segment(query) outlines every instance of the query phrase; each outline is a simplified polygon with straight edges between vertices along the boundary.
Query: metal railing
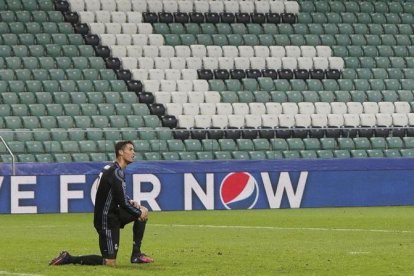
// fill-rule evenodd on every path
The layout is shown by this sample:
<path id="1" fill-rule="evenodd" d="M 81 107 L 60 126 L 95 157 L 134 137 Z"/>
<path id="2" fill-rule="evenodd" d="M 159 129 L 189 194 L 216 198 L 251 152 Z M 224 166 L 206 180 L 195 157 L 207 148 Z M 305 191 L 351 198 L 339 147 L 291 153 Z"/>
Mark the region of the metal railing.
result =
<path id="1" fill-rule="evenodd" d="M 6 142 L 1 135 L 0 138 L 1 141 L 4 145 L 11 156 L 12 160 L 12 174 L 13 176 L 16 175 L 16 158 L 15 156 L 9 147 Z"/>

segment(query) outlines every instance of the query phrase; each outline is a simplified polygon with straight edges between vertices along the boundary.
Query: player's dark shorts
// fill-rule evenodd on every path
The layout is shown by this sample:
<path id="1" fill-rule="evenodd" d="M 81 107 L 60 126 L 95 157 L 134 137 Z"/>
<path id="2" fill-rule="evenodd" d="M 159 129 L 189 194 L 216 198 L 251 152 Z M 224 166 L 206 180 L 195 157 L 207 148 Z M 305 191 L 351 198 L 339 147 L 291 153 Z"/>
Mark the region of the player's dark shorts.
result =
<path id="1" fill-rule="evenodd" d="M 119 217 L 120 223 L 120 227 L 114 227 L 110 229 L 96 229 L 99 235 L 99 245 L 102 257 L 106 259 L 116 259 L 119 245 L 120 235 L 120 228 L 123 228 L 127 224 L 137 219 L 133 216 L 125 211 L 121 209 Z"/>

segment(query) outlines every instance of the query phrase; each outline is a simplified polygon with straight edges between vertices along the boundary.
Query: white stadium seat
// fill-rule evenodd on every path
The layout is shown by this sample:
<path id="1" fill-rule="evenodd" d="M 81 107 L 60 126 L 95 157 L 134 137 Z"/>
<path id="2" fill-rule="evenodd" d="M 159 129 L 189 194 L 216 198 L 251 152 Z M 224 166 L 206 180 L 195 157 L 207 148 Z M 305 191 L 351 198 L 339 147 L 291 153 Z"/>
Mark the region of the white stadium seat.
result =
<path id="1" fill-rule="evenodd" d="M 222 129 L 227 127 L 228 125 L 228 119 L 227 115 L 217 114 L 211 116 L 212 123 L 212 127 L 217 127 Z"/>
<path id="2" fill-rule="evenodd" d="M 123 47 L 126 47 L 127 52 L 127 56 L 130 57 L 137 57 L 135 58 L 142 57 L 143 55 L 142 46 L 136 45 L 130 45 L 126 46 Z"/>
<path id="3" fill-rule="evenodd" d="M 185 128 L 189 129 L 194 127 L 194 116 L 192 115 L 179 115 L 178 118 L 178 127 Z"/>

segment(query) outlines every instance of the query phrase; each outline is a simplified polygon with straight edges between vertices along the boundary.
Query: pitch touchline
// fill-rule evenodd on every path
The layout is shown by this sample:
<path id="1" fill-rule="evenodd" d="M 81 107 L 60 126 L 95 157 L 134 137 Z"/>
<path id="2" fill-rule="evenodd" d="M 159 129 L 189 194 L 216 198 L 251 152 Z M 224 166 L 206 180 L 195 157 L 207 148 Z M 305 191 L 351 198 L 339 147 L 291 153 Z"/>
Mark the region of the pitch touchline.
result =
<path id="1" fill-rule="evenodd" d="M 357 229 L 347 228 L 322 228 L 300 227 L 284 227 L 262 226 L 251 226 L 229 225 L 195 225 L 173 224 L 150 224 L 151 226 L 170 227 L 188 227 L 211 228 L 219 228 L 242 229 L 257 229 L 280 230 L 288 230 L 311 231 L 327 231 L 350 232 L 366 232 L 389 233 L 406 233 L 410 234 L 414 233 L 414 231 L 408 230 L 396 230 L 374 229 Z"/>
<path id="2" fill-rule="evenodd" d="M 42 276 L 41 274 L 37 274 L 23 273 L 13 273 L 6 271 L 0 271 L 0 275 L 4 275 L 11 276 L 9 275 L 18 276 Z"/>

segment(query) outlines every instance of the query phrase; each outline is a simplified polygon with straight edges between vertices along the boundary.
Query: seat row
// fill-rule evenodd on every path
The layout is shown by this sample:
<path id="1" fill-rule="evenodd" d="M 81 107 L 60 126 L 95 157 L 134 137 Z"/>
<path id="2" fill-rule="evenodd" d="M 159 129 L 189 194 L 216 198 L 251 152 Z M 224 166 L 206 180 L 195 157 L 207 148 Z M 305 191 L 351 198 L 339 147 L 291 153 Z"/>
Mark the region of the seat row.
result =
<path id="1" fill-rule="evenodd" d="M 54 154 L 48 153 L 41 154 L 17 154 L 15 162 L 25 162 L 50 163 L 55 162 L 59 163 L 70 162 L 90 162 L 88 161 L 97 162 L 107 162 L 115 159 L 115 154 L 111 153 L 92 153 L 88 154 L 84 153 L 72 153 L 74 154 L 66 153 L 58 153 Z M 7 154 L 0 154 L 0 162 L 8 163 L 12 163 L 12 157 Z"/>
<path id="2" fill-rule="evenodd" d="M 85 57 L 90 57 L 95 56 L 95 52 L 94 48 L 90 45 L 68 45 L 50 44 L 45 45 L 12 45 L 0 45 L 0 57 L 9 57 L 13 56 L 20 57 L 46 57 L 44 56 L 57 57 L 63 56 L 72 57 L 76 57 L 80 56 Z"/>
<path id="3" fill-rule="evenodd" d="M 365 57 L 367 56 L 361 57 L 352 57 L 348 56 L 343 58 L 345 65 L 344 67 L 356 69 L 359 68 L 414 68 L 414 58 L 409 56 L 409 57 Z"/>
<path id="4" fill-rule="evenodd" d="M 7 8 L 0 10 L 0 17 L 2 22 L 40 22 L 38 23 L 47 22 L 55 22 L 57 23 L 65 21 L 63 14 L 59 11 L 54 10 L 54 8 L 49 10 L 45 9 L 22 9 L 14 10 Z"/>
<path id="5" fill-rule="evenodd" d="M 230 0 L 232 1 L 212 0 L 208 1 L 200 0 L 195 1 L 191 0 L 181 0 L 177 1 L 169 0 L 139 0 L 141 1 L 123 0 L 116 1 L 114 0 L 69 0 L 71 10 L 76 11 L 97 11 L 101 10 L 114 11 L 124 11 L 157 12 L 191 12 L 195 11 L 200 12 L 229 12 L 233 13 L 242 12 L 248 13 L 259 12 L 264 13 L 269 12 L 284 13 L 282 12 L 295 13 L 299 13 L 299 4 L 295 1 L 244 1 Z"/>
<path id="6" fill-rule="evenodd" d="M 142 127 L 146 126 L 151 127 L 160 127 L 161 125 L 159 118 L 155 115 L 112 115 L 108 116 L 102 115 L 95 115 L 91 116 L 81 115 L 71 116 L 63 115 L 61 116 L 5 116 L 0 119 L 0 127 L 16 130 L 24 128 L 30 129 L 41 128 L 51 129 L 54 128 L 63 128 L 67 129 L 72 128 L 89 128 L 93 127 L 98 128 L 115 127 L 113 128 L 130 127 Z"/>
<path id="7" fill-rule="evenodd" d="M 396 113 L 388 114 L 384 113 L 370 114 L 365 113 L 361 114 L 350 114 L 345 114 L 267 114 L 257 115 L 253 114 L 241 115 L 232 114 L 228 115 L 177 115 L 178 127 L 187 129 L 196 128 L 208 129 L 209 128 L 232 129 L 237 128 L 242 129 L 246 127 L 251 128 L 269 127 L 272 128 L 282 128 L 281 132 L 291 128 L 299 128 L 305 130 L 305 137 L 308 129 L 319 128 L 316 132 L 323 132 L 325 128 L 335 127 L 336 128 L 350 128 L 367 127 L 371 128 L 376 127 L 405 127 L 414 125 L 414 120 L 413 113 L 404 114 L 402 113 Z M 256 130 L 253 136 L 256 137 Z"/>
<path id="8" fill-rule="evenodd" d="M 338 45 L 343 46 L 349 46 L 354 45 L 358 46 L 369 45 L 373 46 L 386 45 L 391 46 L 395 45 L 408 46 L 413 45 L 414 36 L 402 34 L 385 34 L 381 35 L 367 34 L 335 34 L 337 35 L 329 34 L 259 34 L 260 35 L 252 34 L 163 34 L 106 34 L 99 35 L 102 44 L 107 46 L 118 45 L 122 45 L 126 46 L 131 45 L 155 45 L 159 46 L 166 45 L 174 46 L 199 44 L 204 45 L 219 45 L 217 46 L 231 45 L 238 46 L 243 45 L 254 46 L 258 45 L 269 46 L 279 45 L 277 46 L 300 46 L 304 45 L 313 46 L 323 45 L 330 46 Z"/>
<path id="9" fill-rule="evenodd" d="M 114 11 L 101 10 L 97 11 L 77 11 L 81 22 L 86 23 L 158 23 L 194 23 L 198 24 L 203 23 L 232 23 L 237 22 L 241 23 L 276 24 L 291 24 L 296 21 L 296 17 L 291 13 L 239 13 L 191 12 L 181 12 L 163 13 L 128 11 Z"/>
<path id="10" fill-rule="evenodd" d="M 228 70 L 236 69 L 245 70 L 252 69 L 259 70 L 268 69 L 275 70 L 284 69 L 289 70 L 302 69 L 306 70 L 321 69 L 323 73 L 329 69 L 341 71 L 344 67 L 346 61 L 350 63 L 355 61 L 348 58 L 334 57 L 281 57 L 233 57 L 202 57 L 169 57 L 124 57 L 121 58 L 124 69 L 129 69 L 137 74 L 143 74 L 148 77 L 142 79 L 149 79 L 148 71 L 152 69 L 158 69 L 163 70 L 172 69 L 176 69 L 180 70 L 185 69 L 202 69 L 213 70 L 217 69 Z M 380 58 L 360 58 L 362 63 L 371 60 L 376 63 L 387 63 L 397 66 L 388 66 L 396 68 L 406 67 L 404 58 L 390 58 L 382 57 Z M 294 77 L 290 74 L 284 78 L 292 78 Z M 357 57 L 355 62 L 360 61 Z M 323 74 L 320 78 L 324 78 Z"/>
<path id="11" fill-rule="evenodd" d="M 341 77 L 345 79 L 402 79 L 414 79 L 414 68 L 355 68 L 345 68 L 341 73 Z"/>
<path id="12" fill-rule="evenodd" d="M 374 13 L 352 12 L 344 12 L 340 13 L 332 12 L 300 12 L 297 16 L 297 22 L 306 24 L 309 23 L 317 23 L 321 24 L 328 23 L 354 23 L 371 24 L 369 23 L 378 24 L 412 24 L 414 21 L 414 16 L 410 13 Z"/>
<path id="13" fill-rule="evenodd" d="M 213 24 L 222 23 L 241 23 L 245 24 L 254 23 L 260 24 L 264 23 L 277 24 L 281 23 L 292 24 L 296 22 L 296 14 L 283 12 L 282 13 L 272 12 L 235 12 L 237 13 L 229 12 L 192 12 L 188 13 L 178 12 L 144 12 L 142 15 L 144 22 L 153 23 L 215 23 Z"/>
<path id="14" fill-rule="evenodd" d="M 66 45 L 70 44 L 71 45 L 81 45 L 85 44 L 83 37 L 79 34 L 73 34 L 55 33 L 51 34 L 47 33 L 39 33 L 35 34 L 27 33 L 16 34 L 10 33 L 7 33 L 0 35 L 0 42 L 5 45 L 11 45 L 9 46 L 18 45 L 27 45 L 25 46 L 34 45 L 46 45 L 51 44 Z"/>
<path id="15" fill-rule="evenodd" d="M 14 21 L 12 22 L 0 22 L 0 29 L 2 34 L 9 33 L 18 34 L 29 33 L 33 34 L 40 33 L 49 33 L 47 34 L 60 33 L 69 34 L 74 33 L 73 27 L 70 23 L 66 22 L 51 22 L 47 21 L 43 22 L 26 22 Z"/>
<path id="16" fill-rule="evenodd" d="M 364 35 L 360 34 L 338 34 L 334 35 L 328 34 L 288 34 L 261 34 L 257 35 L 253 34 L 199 34 L 195 35 L 191 34 L 164 34 L 165 45 L 189 45 L 194 44 L 217 45 L 233 45 L 237 46 L 242 45 L 248 45 L 252 46 L 259 45 L 271 46 L 274 45 L 285 46 L 292 45 L 296 46 L 307 45 L 311 46 L 324 45 L 330 46 L 337 45 L 346 46 L 355 45 L 359 46 L 366 45 L 371 45 L 375 46 L 382 45 L 387 45 L 391 46 L 396 45 L 409 46 L 413 44 L 414 36 L 401 34 L 386 34 L 380 35 L 368 34 Z M 132 39 L 124 34 L 112 35 L 107 38 L 108 34 L 104 34 L 105 38 L 113 44 L 110 45 L 126 43 Z M 116 40 L 119 36 L 120 40 Z"/>
<path id="17" fill-rule="evenodd" d="M 178 102 L 168 103 L 164 104 L 168 114 L 176 116 L 181 115 L 232 115 L 230 114 L 242 115 L 285 114 L 295 115 L 298 114 L 322 114 L 326 115 L 331 114 L 376 114 L 380 113 L 385 114 L 394 114 L 392 113 L 407 114 L 413 112 L 409 102 L 404 102 L 349 102 L 314 102 L 301 102 L 297 103 L 291 102 L 278 103 L 274 102 L 262 103 L 255 102 L 249 103 L 242 103 L 238 102 L 234 103 L 196 103 Z M 121 107 L 116 106 L 115 110 L 119 113 L 126 115 L 132 113 L 132 107 L 127 108 L 127 104 L 119 104 Z M 24 114 L 18 110 L 13 113 L 15 105 L 11 105 L 11 110 L 14 115 L 27 115 L 28 111 Z M 68 114 L 71 115 L 81 115 L 79 114 Z M 184 92 L 175 92 L 179 94 Z M 120 111 L 118 109 L 122 107 Z"/>
<path id="18" fill-rule="evenodd" d="M 299 1 L 300 9 L 301 12 L 315 12 L 313 11 L 322 12 L 355 12 L 372 13 L 376 12 L 383 13 L 404 13 L 402 12 L 410 13 L 414 12 L 414 7 L 413 3 L 409 2 L 389 1 L 348 1 L 344 2 L 340 1 L 319 1 L 316 3 L 313 1 L 305 0 L 307 1 Z"/>
<path id="19" fill-rule="evenodd" d="M 202 91 L 206 90 L 219 91 L 235 91 L 239 90 L 258 91 L 304 91 L 308 90 L 313 91 L 335 91 L 339 90 L 344 91 L 350 91 L 357 90 L 361 91 L 378 90 L 414 90 L 414 79 L 327 79 L 274 79 L 267 77 L 259 77 L 257 80 L 253 78 L 247 78 L 239 80 L 232 79 L 224 80 L 217 79 L 209 80 L 208 83 L 209 89 L 202 89 Z M 146 90 L 151 92 L 156 91 L 160 91 L 160 81 L 154 80 L 143 81 Z M 177 91 L 186 91 L 186 89 L 180 89 L 178 85 L 187 85 L 188 80 L 177 80 Z M 204 80 L 196 80 L 202 85 L 206 85 L 200 82 Z M 188 91 L 193 91 L 192 89 L 188 89 Z"/>
<path id="20" fill-rule="evenodd" d="M 348 91 L 342 90 L 330 91 L 326 90 L 316 91 L 305 90 L 301 91 L 290 91 L 292 90 L 284 91 L 251 91 L 241 90 L 239 91 L 229 91 L 213 92 L 219 94 L 221 101 L 230 103 L 237 102 L 242 102 L 246 103 L 253 102 L 260 102 L 265 103 L 270 101 L 279 103 L 290 102 L 317 102 L 321 101 L 326 102 L 347 102 L 351 101 L 358 102 L 363 102 L 368 101 L 375 102 L 388 101 L 392 102 L 399 101 L 403 101 L 410 102 L 414 100 L 413 90 L 369 90 L 365 91 L 357 90 Z"/>
<path id="21" fill-rule="evenodd" d="M 414 53 L 414 47 L 411 45 L 407 46 L 397 45 L 389 46 L 391 45 L 380 45 L 376 46 L 370 45 L 356 46 L 358 45 L 344 46 L 335 45 L 331 47 L 333 54 L 333 56 L 344 57 L 403 57 L 412 56 Z"/>
<path id="22" fill-rule="evenodd" d="M 67 129 L 61 128 L 57 128 L 45 129 L 47 128 L 24 129 L 16 131 L 9 129 L 1 129 L 0 134 L 6 142 L 13 141 L 17 141 L 24 142 L 28 148 L 27 144 L 35 144 L 39 145 L 39 141 L 44 144 L 43 148 L 47 151 L 53 151 L 52 145 L 56 143 L 51 141 L 61 142 L 62 141 L 76 141 L 82 145 L 84 144 L 97 143 L 97 141 L 106 140 L 105 145 L 111 145 L 105 148 L 101 146 L 99 148 L 100 151 L 112 151 L 114 148 L 114 143 L 118 140 L 144 140 L 148 141 L 153 140 L 163 140 L 174 139 L 173 133 L 169 128 L 161 127 L 150 128 L 150 127 L 126 127 L 122 128 L 88 128 L 84 129 L 76 128 Z M 37 148 L 41 148 L 41 146 L 37 146 Z M 34 146 L 30 146 L 32 149 Z"/>
<path id="23" fill-rule="evenodd" d="M 198 79 L 207 80 L 214 80 L 212 79 L 225 80 L 232 79 L 241 80 L 247 78 L 252 78 L 257 79 L 261 77 L 267 77 L 273 79 L 311 79 L 337 79 L 341 77 L 341 71 L 334 69 L 329 69 L 325 70 L 319 69 L 262 69 L 232 69 L 233 60 L 230 58 L 222 58 L 229 62 L 227 64 L 223 63 L 219 63 L 219 69 L 135 69 L 131 69 L 131 73 L 134 78 L 143 82 L 147 80 L 159 80 L 155 85 L 160 88 L 161 91 L 169 91 L 167 90 L 177 91 L 177 84 L 173 83 L 179 80 L 194 80 Z M 356 76 L 356 72 L 351 69 L 347 71 L 347 79 L 351 76 Z M 378 76 L 387 76 L 386 71 L 384 75 L 383 72 L 378 72 Z M 394 75 L 403 76 L 397 72 L 395 72 Z M 155 63 L 157 63 L 159 59 L 155 58 Z M 410 72 L 408 70 L 406 74 L 408 76 Z M 218 68 L 213 66 L 212 66 L 209 68 Z M 123 68 L 131 68 L 126 66 Z M 219 89 L 223 91 L 223 87 Z M 150 81 L 146 83 L 149 85 Z M 218 83 L 217 85 L 222 85 Z"/>
<path id="24" fill-rule="evenodd" d="M 220 151 L 279 151 L 320 150 L 365 150 L 378 149 L 382 150 L 393 149 L 413 149 L 413 137 L 373 137 L 369 138 L 363 137 L 355 138 L 303 138 L 305 139 L 291 138 L 286 139 L 278 138 L 266 139 L 262 138 L 250 140 L 252 139 L 207 139 L 203 140 L 189 139 L 183 141 L 175 139 L 161 140 L 132 140 L 136 149 L 137 153 L 152 152 L 192 152 L 203 151 L 207 152 Z M 85 153 L 102 152 L 108 153 L 114 150 L 114 140 L 81 141 L 62 141 L 9 141 L 8 146 L 15 150 L 12 152 L 20 154 L 28 152 L 36 154 L 39 153 L 74 153 L 81 152 Z M 0 154 L 7 154 L 3 145 L 0 149 Z"/>
<path id="25" fill-rule="evenodd" d="M 0 99 L 3 104 L 42 104 L 46 105 L 47 113 L 51 115 L 60 115 L 62 109 L 61 104 L 102 104 L 106 103 L 110 104 L 123 103 L 137 103 L 137 95 L 131 92 L 104 92 L 100 91 L 98 92 L 46 92 L 10 92 L 0 93 Z M 4 107 L 2 108 L 6 109 L 8 108 Z"/>
<path id="26" fill-rule="evenodd" d="M 62 81 L 49 81 L 51 80 L 40 81 L 36 80 L 32 81 L 28 80 L 29 81 L 8 81 L 10 82 L 0 81 L 0 93 L 3 103 L 10 103 L 19 102 L 19 98 L 24 103 L 28 103 L 34 98 L 43 100 L 39 103 L 50 103 L 45 97 L 40 95 L 48 94 L 49 101 L 58 101 L 58 99 L 64 99 L 61 95 L 66 95 L 66 99 L 73 98 L 83 98 L 90 97 L 86 95 L 96 95 L 97 93 L 101 93 L 101 97 L 93 96 L 97 99 L 105 98 L 105 93 L 112 93 L 110 94 L 118 93 L 118 99 L 122 94 L 120 93 L 134 94 L 130 92 L 129 93 L 124 81 L 120 80 L 99 80 L 91 81 L 87 80 L 79 81 L 70 81 L 66 80 Z M 76 96 L 70 96 L 72 95 L 78 95 Z"/>
<path id="27" fill-rule="evenodd" d="M 378 24 L 368 23 L 370 24 L 362 23 L 297 23 L 295 24 L 279 24 L 277 28 L 271 25 L 263 24 L 264 30 L 273 34 L 279 33 L 286 34 L 294 33 L 303 34 L 333 34 L 331 35 L 340 34 L 372 34 L 376 35 L 387 34 L 401 34 L 408 35 L 412 34 L 412 24 Z"/>
<path id="28" fill-rule="evenodd" d="M 115 72 L 111 69 L 0 69 L 0 82 L 8 81 L 19 80 L 23 81 L 24 80 L 51 80 L 60 81 L 60 85 L 58 82 L 55 82 L 55 86 L 59 86 L 62 88 L 57 90 L 66 90 L 61 86 L 68 86 L 69 91 L 77 91 L 76 85 L 77 85 L 75 81 L 80 80 L 116 80 L 117 78 Z M 24 82 L 20 82 L 18 83 L 24 84 Z M 51 85 L 51 81 L 47 84 Z M 69 90 L 74 89 L 76 90 Z"/>
<path id="29" fill-rule="evenodd" d="M 408 35 L 412 34 L 412 28 L 411 24 L 367 24 L 357 23 L 353 24 L 347 23 L 341 23 L 337 24 L 333 23 L 296 23 L 292 24 L 282 23 L 277 25 L 269 23 L 257 24 L 259 23 L 249 23 L 245 24 L 241 23 L 183 23 L 152 23 L 154 33 L 167 34 L 181 34 L 185 33 L 194 34 L 200 33 L 209 34 L 274 34 L 315 34 L 319 35 L 324 34 L 345 34 L 349 35 L 354 34 L 373 34 L 377 35 L 386 34 L 401 34 Z M 134 29 L 132 23 L 90 23 L 91 29 L 95 29 L 100 33 L 133 33 Z"/>
<path id="30" fill-rule="evenodd" d="M 311 35 L 301 35 L 297 34 L 295 35 L 290 35 L 290 40 L 288 35 L 274 35 L 275 39 L 277 38 L 281 45 L 287 45 L 291 44 L 296 45 L 301 45 L 300 43 L 306 42 L 306 45 L 318 45 L 314 43 L 319 43 L 323 45 L 329 46 L 333 46 L 337 45 L 342 46 L 362 46 L 367 45 L 372 46 L 387 45 L 391 46 L 395 45 L 408 46 L 412 45 L 412 35 L 396 34 L 397 35 L 387 34 L 380 35 L 372 34 L 368 34 L 364 35 L 358 34 L 349 35 L 345 34 L 339 34 L 335 35 L 331 34 Z M 260 35 L 263 42 L 266 35 Z"/>
<path id="31" fill-rule="evenodd" d="M 21 57 L 9 56 L 7 57 L 0 57 L 0 69 L 27 69 L 31 70 L 36 69 L 61 69 L 66 70 L 73 69 L 77 70 L 90 69 L 105 69 L 105 60 L 101 57 L 91 56 L 93 57 L 68 57 L 64 56 L 58 57 L 51 57 L 47 56 L 37 57 Z"/>
<path id="32" fill-rule="evenodd" d="M 250 160 L 281 159 L 310 159 L 357 158 L 385 158 L 383 157 L 398 158 L 402 157 L 411 158 L 414 156 L 414 149 L 388 149 L 384 150 L 378 149 L 372 149 L 370 150 L 315 150 L 285 151 L 220 151 L 208 152 L 204 151 L 190 152 L 146 152 L 136 154 L 136 160 L 156 161 L 161 160 L 170 160 L 174 161 L 181 160 L 187 161 L 200 160 Z M 49 163 L 54 162 L 60 163 L 73 162 L 107 162 L 115 159 L 114 153 L 97 152 L 95 153 L 61 153 L 51 154 L 47 153 L 43 154 L 16 154 L 17 162 L 45 162 Z M 13 162 L 10 155 L 2 154 L 0 157 L 0 161 L 7 163 Z"/>
<path id="33" fill-rule="evenodd" d="M 324 46 L 279 46 L 275 45 L 271 46 L 260 45 L 250 46 L 245 45 L 239 46 L 234 46 L 226 45 L 222 46 L 216 45 L 204 45 L 198 44 L 196 45 L 179 45 L 175 46 L 165 45 L 160 46 L 152 45 L 126 45 L 113 45 L 110 47 L 112 55 L 116 57 L 164 57 L 168 58 L 173 57 L 217 57 L 215 58 L 224 57 L 234 58 L 237 57 L 321 57 L 332 57 L 332 51 L 330 47 Z"/>
<path id="34" fill-rule="evenodd" d="M 36 10 L 53 11 L 54 9 L 54 5 L 52 0 L 44 0 L 46 1 L 40 0 L 6 0 L 1 2 L 0 6 L 0 10 L 9 10 L 16 11 L 25 10 L 32 11 Z"/>
<path id="35" fill-rule="evenodd" d="M 91 103 L 73 104 L 45 104 L 40 103 L 36 104 L 0 104 L 0 116 L 60 116 L 64 115 L 71 116 L 86 115 L 84 116 L 103 115 L 107 116 L 114 115 L 149 115 L 150 112 L 146 104 L 136 103 L 103 103 L 95 104 Z"/>

